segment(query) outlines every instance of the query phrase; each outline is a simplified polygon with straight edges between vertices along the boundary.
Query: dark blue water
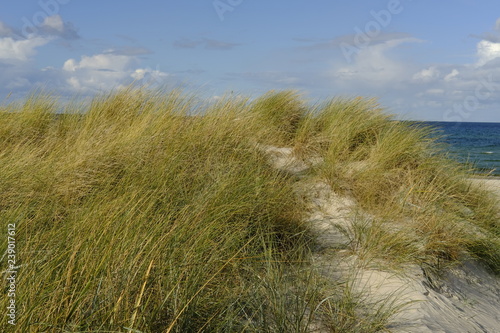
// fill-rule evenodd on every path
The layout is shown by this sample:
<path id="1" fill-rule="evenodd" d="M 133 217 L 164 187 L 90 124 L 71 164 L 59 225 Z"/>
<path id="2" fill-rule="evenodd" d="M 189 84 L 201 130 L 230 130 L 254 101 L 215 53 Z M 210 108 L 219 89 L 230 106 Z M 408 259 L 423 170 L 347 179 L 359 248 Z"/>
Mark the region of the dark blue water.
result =
<path id="1" fill-rule="evenodd" d="M 478 173 L 490 173 L 494 175 L 500 176 L 500 123 L 446 122 L 427 122 L 425 123 L 440 130 L 440 134 L 444 135 L 443 141 L 448 144 L 448 149 L 452 157 L 463 163 L 472 163 Z"/>

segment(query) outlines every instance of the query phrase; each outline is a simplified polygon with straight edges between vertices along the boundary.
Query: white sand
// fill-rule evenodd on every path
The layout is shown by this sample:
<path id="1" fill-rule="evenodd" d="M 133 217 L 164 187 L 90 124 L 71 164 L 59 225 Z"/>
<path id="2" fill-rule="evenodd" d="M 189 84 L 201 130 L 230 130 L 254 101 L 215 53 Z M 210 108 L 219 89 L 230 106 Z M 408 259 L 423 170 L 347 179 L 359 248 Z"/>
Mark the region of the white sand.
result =
<path id="1" fill-rule="evenodd" d="M 344 257 L 341 262 L 331 262 L 332 258 L 321 256 L 316 257 L 317 264 L 322 266 L 321 271 L 333 281 L 338 281 L 342 274 L 348 274 L 355 277 L 354 291 L 362 293 L 366 297 L 365 301 L 375 305 L 381 302 L 394 302 L 395 306 L 400 305 L 404 308 L 394 316 L 388 328 L 393 332 L 431 333 L 438 332 L 454 333 L 471 332 L 500 332 L 500 279 L 491 275 L 485 268 L 472 261 L 465 263 L 461 266 L 448 270 L 442 278 L 427 278 L 422 268 L 416 265 L 406 267 L 398 272 L 369 268 L 360 265 L 355 256 Z M 316 184 L 322 191 L 312 192 L 312 200 L 317 206 L 312 211 L 310 220 L 312 229 L 317 233 L 319 242 L 323 248 L 339 249 L 349 243 L 350 212 L 356 207 L 352 200 L 340 197 L 327 189 L 326 184 Z M 477 181 L 480 186 L 484 186 L 500 195 L 500 180 L 490 180 L 482 179 Z M 339 232 L 339 229 L 347 232 Z"/>
<path id="2" fill-rule="evenodd" d="M 499 179 L 495 178 L 488 178 L 474 177 L 476 178 L 471 178 L 472 183 L 478 186 L 486 189 L 496 194 L 500 197 L 500 177 Z"/>
<path id="3" fill-rule="evenodd" d="M 404 307 L 394 315 L 388 328 L 392 332 L 427 333 L 444 332 L 448 333 L 489 332 L 500 332 L 500 279 L 492 275 L 483 267 L 472 261 L 466 262 L 461 266 L 449 270 L 440 278 L 431 277 L 420 267 L 415 265 L 402 268 L 397 272 L 366 267 L 357 257 L 344 250 L 352 239 L 352 214 L 360 214 L 356 207 L 354 200 L 335 194 L 328 184 L 318 181 L 303 181 L 296 189 L 301 196 L 307 196 L 310 202 L 308 221 L 312 230 L 316 234 L 319 248 L 315 257 L 315 264 L 324 276 L 331 279 L 334 283 L 347 276 L 354 277 L 353 291 L 364 293 L 366 302 L 377 304 L 390 302 Z M 278 169 L 300 176 L 307 172 L 309 165 L 296 159 L 290 148 L 261 147 L 267 152 L 270 162 Z M 500 179 L 473 178 L 472 185 L 484 187 L 500 198 Z M 311 328 L 315 332 L 321 332 L 321 324 L 315 323 Z M 338 254 L 331 257 L 332 251 Z M 344 252 L 345 256 L 337 255 Z"/>

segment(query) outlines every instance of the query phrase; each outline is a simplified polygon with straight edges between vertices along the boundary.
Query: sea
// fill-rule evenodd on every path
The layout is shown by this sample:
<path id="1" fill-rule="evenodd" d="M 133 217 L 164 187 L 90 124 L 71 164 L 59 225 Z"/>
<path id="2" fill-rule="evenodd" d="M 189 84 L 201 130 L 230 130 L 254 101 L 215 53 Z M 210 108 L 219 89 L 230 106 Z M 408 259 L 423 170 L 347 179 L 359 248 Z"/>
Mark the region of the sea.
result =
<path id="1" fill-rule="evenodd" d="M 424 122 L 429 125 L 438 130 L 439 140 L 445 143 L 448 151 L 451 157 L 462 163 L 466 163 L 474 167 L 473 173 L 482 174 L 489 174 L 493 176 L 500 176 L 500 123 L 461 122 Z"/>

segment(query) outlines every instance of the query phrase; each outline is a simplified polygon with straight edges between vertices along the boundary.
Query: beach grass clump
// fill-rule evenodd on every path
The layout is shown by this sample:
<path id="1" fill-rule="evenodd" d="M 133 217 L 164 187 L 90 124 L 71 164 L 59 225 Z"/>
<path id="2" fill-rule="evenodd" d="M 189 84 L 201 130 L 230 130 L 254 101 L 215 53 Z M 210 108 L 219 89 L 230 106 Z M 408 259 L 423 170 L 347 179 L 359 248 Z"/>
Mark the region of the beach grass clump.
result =
<path id="1" fill-rule="evenodd" d="M 28 115 L 28 110 L 3 114 L 1 145 L 0 202 L 2 222 L 16 224 L 18 256 L 17 330 L 25 331 L 120 331 L 128 328 L 146 332 L 170 331 L 174 332 L 240 330 L 258 309 L 249 308 L 240 298 L 251 285 L 256 291 L 255 299 L 264 297 L 259 276 L 265 279 L 276 269 L 265 269 L 266 263 L 276 261 L 277 270 L 288 261 L 304 260 L 286 249 L 299 249 L 307 243 L 304 228 L 300 221 L 301 207 L 291 192 L 292 180 L 270 167 L 261 152 L 244 139 L 250 135 L 246 128 L 229 117 L 216 116 L 210 113 L 203 117 L 189 117 L 184 113 L 192 107 L 190 98 L 175 92 L 163 97 L 142 91 L 126 90 L 95 98 L 85 113 L 55 114 L 53 109 L 37 107 L 46 101 L 29 100 L 36 109 Z M 2 307 L 8 299 L 2 298 Z"/>
<path id="2" fill-rule="evenodd" d="M 357 230 L 369 232 L 359 238 L 366 247 L 372 249 L 372 255 L 386 257 L 389 248 L 395 260 L 407 258 L 414 262 L 450 263 L 459 260 L 466 252 L 484 258 L 496 272 L 499 266 L 498 256 L 498 245 L 493 244 L 498 237 L 498 201 L 486 191 L 473 186 L 469 180 L 471 176 L 466 167 L 450 159 L 445 152 L 445 148 L 438 140 L 439 136 L 431 127 L 412 122 L 396 121 L 379 106 L 376 100 L 356 97 L 352 99 L 335 99 L 322 105 L 304 122 L 310 134 L 309 142 L 324 160 L 316 169 L 319 175 L 328 181 L 335 191 L 353 197 L 362 209 L 373 215 L 375 222 Z M 374 246 L 382 238 L 386 246 Z M 486 251 L 485 241 L 491 250 Z"/>
<path id="3" fill-rule="evenodd" d="M 251 122 L 258 126 L 255 131 L 258 136 L 261 143 L 266 143 L 281 146 L 290 146 L 294 141 L 301 123 L 304 119 L 307 110 L 306 104 L 297 91 L 271 91 L 251 102 L 250 109 L 251 115 L 256 119 Z M 272 137 L 266 138 L 266 133 Z"/>
<path id="4" fill-rule="evenodd" d="M 0 129 L 0 137 L 2 141 L 7 141 L 15 144 L 19 144 L 27 142 L 31 142 L 35 143 L 47 134 L 53 113 L 57 111 L 57 100 L 48 94 L 40 93 L 35 92 L 27 97 L 24 101 L 7 106 L 2 110 L 0 118 L 2 125 Z"/>

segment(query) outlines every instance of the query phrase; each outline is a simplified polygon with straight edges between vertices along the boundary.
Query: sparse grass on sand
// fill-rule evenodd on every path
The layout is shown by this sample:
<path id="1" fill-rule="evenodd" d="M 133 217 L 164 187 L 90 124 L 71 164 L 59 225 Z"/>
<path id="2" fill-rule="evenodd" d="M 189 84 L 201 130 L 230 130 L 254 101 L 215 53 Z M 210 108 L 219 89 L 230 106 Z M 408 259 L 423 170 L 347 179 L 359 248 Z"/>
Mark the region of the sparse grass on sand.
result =
<path id="1" fill-rule="evenodd" d="M 305 202 L 293 192 L 299 177 L 274 169 L 259 145 L 289 146 L 307 164 L 313 156 L 323 161 L 311 168 L 308 175 L 328 181 L 336 192 L 353 197 L 362 209 L 371 215 L 372 223 L 357 223 L 354 245 L 365 258 L 382 258 L 394 263 L 409 262 L 437 267 L 459 260 L 464 253 L 478 257 L 498 273 L 500 269 L 498 212 L 495 200 L 485 192 L 471 185 L 463 168 L 446 158 L 429 135 L 431 130 L 413 124 L 392 121 L 372 99 L 336 99 L 311 108 L 293 91 L 271 92 L 255 100 L 227 97 L 214 104 L 200 103 L 196 96 L 175 91 L 159 92 L 130 88 L 94 98 L 86 110 L 68 104 L 63 114 L 54 114 L 60 105 L 50 95 L 38 94 L 28 97 L 23 103 L 3 106 L 0 110 L 0 219 L 6 234 L 8 224 L 16 225 L 16 326 L 9 325 L 4 315 L 0 325 L 1 331 L 41 332 L 306 332 L 319 323 L 335 332 L 374 332 L 383 330 L 393 309 L 383 304 L 374 308 L 349 290 L 349 281 L 326 282 L 310 265 L 313 240 L 304 221 Z M 7 237 L 0 238 L 0 249 L 7 249 Z M 1 297 L 0 308 L 6 309 L 9 298 Z M 4 278 L 7 257 L 1 257 Z"/>

